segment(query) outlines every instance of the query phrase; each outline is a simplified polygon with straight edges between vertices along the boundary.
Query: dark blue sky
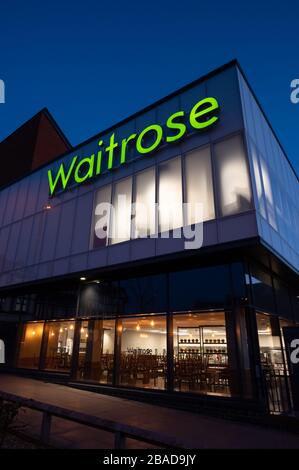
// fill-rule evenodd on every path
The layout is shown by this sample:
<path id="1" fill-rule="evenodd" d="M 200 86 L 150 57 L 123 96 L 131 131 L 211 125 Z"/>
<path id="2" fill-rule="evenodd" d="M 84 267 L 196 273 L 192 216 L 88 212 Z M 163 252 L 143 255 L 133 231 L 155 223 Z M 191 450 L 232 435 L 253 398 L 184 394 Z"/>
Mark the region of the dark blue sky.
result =
<path id="1" fill-rule="evenodd" d="M 233 58 L 238 58 L 263 107 L 297 171 L 299 173 L 299 102 L 296 106 L 290 102 L 290 80 L 299 77 L 299 4 L 288 0 L 254 1 L 249 2 L 216 0 L 172 1 L 167 0 L 102 2 L 98 0 L 48 2 L 11 0 L 0 3 L 0 77 L 6 82 L 6 105 L 0 105 L 0 140 L 46 105 L 74 146 L 105 128 Z"/>

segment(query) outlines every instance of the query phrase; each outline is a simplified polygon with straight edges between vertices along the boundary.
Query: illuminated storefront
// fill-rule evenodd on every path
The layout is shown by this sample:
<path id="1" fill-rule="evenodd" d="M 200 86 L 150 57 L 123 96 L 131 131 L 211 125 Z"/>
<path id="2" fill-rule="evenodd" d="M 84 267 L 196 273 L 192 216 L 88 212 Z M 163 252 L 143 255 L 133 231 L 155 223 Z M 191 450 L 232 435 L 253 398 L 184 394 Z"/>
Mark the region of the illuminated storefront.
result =
<path id="1" fill-rule="evenodd" d="M 237 63 L 232 62 L 107 130 L 0 190 L 0 328 L 11 333 L 10 344 L 14 344 L 8 367 L 14 371 L 55 380 L 110 393 L 142 397 L 188 404 L 205 400 L 210 403 L 267 409 L 271 412 L 284 412 L 293 406 L 282 330 L 299 322 L 298 298 L 299 238 L 298 178 L 290 164 Z M 17 329 L 8 329 L 14 318 Z"/>

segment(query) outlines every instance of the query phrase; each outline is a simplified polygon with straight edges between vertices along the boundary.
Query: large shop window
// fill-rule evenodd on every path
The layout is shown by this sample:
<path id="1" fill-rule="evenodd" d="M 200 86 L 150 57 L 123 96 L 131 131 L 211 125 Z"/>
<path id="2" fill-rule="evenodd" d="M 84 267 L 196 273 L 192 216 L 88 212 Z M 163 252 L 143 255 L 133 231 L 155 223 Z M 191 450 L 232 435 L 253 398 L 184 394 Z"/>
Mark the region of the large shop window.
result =
<path id="1" fill-rule="evenodd" d="M 33 322 L 31 323 L 26 323 L 23 328 L 21 341 L 20 346 L 18 362 L 18 367 L 36 369 L 39 367 L 39 362 L 41 346 L 42 339 L 44 327 L 44 322 Z"/>
<path id="2" fill-rule="evenodd" d="M 77 373 L 77 378 L 80 380 L 88 380 L 106 384 L 110 384 L 113 382 L 114 360 L 115 321 L 116 320 L 104 319 L 98 320 L 87 320 L 81 322 L 80 331 L 80 342 L 78 362 Z"/>
<path id="3" fill-rule="evenodd" d="M 244 150 L 243 140 L 241 136 L 237 136 L 219 143 L 214 146 L 216 169 L 217 184 L 219 196 L 220 210 L 220 215 L 223 216 L 244 212 L 252 208 L 250 182 L 247 162 Z"/>
<path id="4" fill-rule="evenodd" d="M 206 314 L 202 313 L 193 313 L 174 315 L 173 319 L 174 351 L 174 382 L 175 390 L 185 392 L 209 394 L 213 394 L 225 396 L 230 396 L 231 375 L 229 366 L 225 317 L 224 313 L 215 313 Z"/>
<path id="5" fill-rule="evenodd" d="M 47 343 L 45 360 L 44 364 L 44 368 L 48 370 L 61 371 L 61 372 L 70 370 L 73 351 L 74 332 L 75 322 L 73 321 L 69 321 L 61 322 L 57 321 L 46 323 L 45 331 L 45 335 Z"/>
<path id="6" fill-rule="evenodd" d="M 128 319 L 119 320 L 119 329 L 121 337 L 120 354 L 120 364 L 118 381 L 120 385 L 153 389 L 165 389 L 166 385 L 166 369 L 167 365 L 166 344 L 166 316 L 149 316 L 147 317 L 136 317 Z"/>
<path id="7" fill-rule="evenodd" d="M 162 232 L 178 228 L 183 226 L 182 199 L 182 183 L 181 162 L 181 158 L 179 157 L 170 160 L 160 165 L 159 170 L 158 203 L 159 201 L 159 232 Z"/>
<path id="8" fill-rule="evenodd" d="M 186 194 L 186 201 L 190 206 L 190 210 L 187 211 L 187 223 L 188 225 L 215 218 L 214 205 L 213 185 L 212 178 L 211 161 L 210 148 L 207 147 L 202 150 L 198 149 L 186 155 L 185 162 Z M 196 217 L 195 204 L 202 203 L 202 220 Z"/>

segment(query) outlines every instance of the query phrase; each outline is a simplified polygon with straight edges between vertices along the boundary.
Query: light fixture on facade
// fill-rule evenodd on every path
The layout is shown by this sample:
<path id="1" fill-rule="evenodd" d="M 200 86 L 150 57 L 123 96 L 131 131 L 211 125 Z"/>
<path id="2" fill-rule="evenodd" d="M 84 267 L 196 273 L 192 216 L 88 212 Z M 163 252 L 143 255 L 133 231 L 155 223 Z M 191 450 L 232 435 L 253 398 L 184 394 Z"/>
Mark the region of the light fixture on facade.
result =
<path id="1" fill-rule="evenodd" d="M 82 281 L 85 281 L 86 279 L 86 277 L 80 277 L 81 282 Z"/>
<path id="2" fill-rule="evenodd" d="M 100 284 L 100 281 L 98 280 L 93 281 L 97 284 Z"/>
<path id="3" fill-rule="evenodd" d="M 46 202 L 48 203 L 44 204 L 43 209 L 47 211 L 51 210 L 53 207 L 50 202 Z"/>

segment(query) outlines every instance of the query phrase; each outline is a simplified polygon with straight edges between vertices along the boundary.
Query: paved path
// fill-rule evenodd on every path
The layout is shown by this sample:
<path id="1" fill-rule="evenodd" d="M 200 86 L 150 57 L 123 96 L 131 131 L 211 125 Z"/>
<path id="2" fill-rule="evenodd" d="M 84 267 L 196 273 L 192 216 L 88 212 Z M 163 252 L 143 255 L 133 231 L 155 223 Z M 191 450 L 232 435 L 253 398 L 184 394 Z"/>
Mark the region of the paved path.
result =
<path id="1" fill-rule="evenodd" d="M 299 436 L 284 431 L 267 429 L 262 427 L 203 416 L 194 413 L 171 409 L 130 400 L 74 389 L 64 386 L 16 376 L 0 374 L 0 390 L 27 398 L 31 398 L 49 404 L 55 405 L 112 420 L 137 426 L 170 435 L 184 442 L 190 448 L 294 448 L 299 449 Z M 91 429 L 87 427 L 53 418 L 52 444 L 60 447 L 71 448 L 112 448 L 113 444 L 112 435 L 105 432 Z M 38 435 L 40 423 L 40 413 L 27 410 L 21 415 L 21 420 L 28 424 L 28 433 Z M 133 448 L 148 447 L 135 441 L 131 441 L 129 447 Z"/>

